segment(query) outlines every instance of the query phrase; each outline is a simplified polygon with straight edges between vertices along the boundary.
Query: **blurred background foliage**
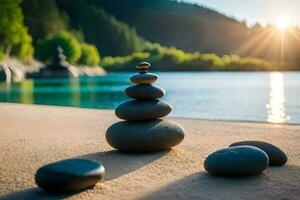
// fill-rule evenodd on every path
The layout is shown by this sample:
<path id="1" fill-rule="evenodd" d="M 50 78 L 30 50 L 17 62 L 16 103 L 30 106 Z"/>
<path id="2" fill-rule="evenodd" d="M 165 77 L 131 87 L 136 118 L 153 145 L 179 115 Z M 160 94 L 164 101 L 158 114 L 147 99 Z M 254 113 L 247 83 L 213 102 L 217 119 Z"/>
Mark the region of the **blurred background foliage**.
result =
<path id="1" fill-rule="evenodd" d="M 98 51 L 96 47 L 97 46 L 91 45 L 93 44 L 89 44 L 83 43 L 85 44 L 81 44 L 81 56 L 78 62 L 80 64 L 85 64 L 91 66 L 97 66 L 100 62 L 100 56 Z"/>
<path id="2" fill-rule="evenodd" d="M 73 64 L 96 66 L 99 64 L 109 70 L 125 70 L 132 69 L 137 62 L 146 60 L 153 63 L 153 67 L 158 70 L 296 70 L 300 69 L 300 41 L 289 36 L 286 42 L 290 50 L 280 57 L 280 35 L 275 33 L 273 26 L 262 27 L 259 23 L 251 27 L 247 27 L 245 22 L 241 22 L 212 10 L 198 5 L 168 0 L 72 0 L 1 0 L 0 13 L 0 59 L 8 56 L 12 56 L 24 60 L 34 58 L 49 64 L 58 45 L 63 48 L 68 61 Z M 293 33 L 300 36 L 300 29 L 293 26 Z"/>
<path id="3" fill-rule="evenodd" d="M 5 55 L 13 55 L 18 57 L 22 59 L 27 59 L 31 58 L 33 54 L 32 39 L 28 32 L 28 28 L 23 24 L 24 18 L 24 14 L 23 16 L 22 10 L 20 6 L 21 0 L 13 0 L 15 1 L 7 0 L 1 0 L 0 13 L 0 50 L 2 57 Z"/>
<path id="4" fill-rule="evenodd" d="M 169 48 L 163 47 L 156 43 L 148 43 L 147 47 L 145 48 L 143 52 L 138 52 L 127 56 L 121 57 L 113 57 L 107 56 L 102 59 L 102 66 L 106 69 L 119 71 L 120 70 L 130 70 L 135 64 L 144 60 L 147 60 L 152 63 L 153 69 L 158 70 L 174 71 L 175 70 L 220 70 L 224 71 L 228 70 L 239 71 L 241 70 L 246 71 L 267 70 L 271 70 L 271 65 L 269 62 L 262 59 L 246 57 L 242 57 L 235 55 L 225 55 L 221 57 L 213 53 L 206 53 L 202 54 L 197 52 L 195 53 L 186 53 L 173 47 Z"/>

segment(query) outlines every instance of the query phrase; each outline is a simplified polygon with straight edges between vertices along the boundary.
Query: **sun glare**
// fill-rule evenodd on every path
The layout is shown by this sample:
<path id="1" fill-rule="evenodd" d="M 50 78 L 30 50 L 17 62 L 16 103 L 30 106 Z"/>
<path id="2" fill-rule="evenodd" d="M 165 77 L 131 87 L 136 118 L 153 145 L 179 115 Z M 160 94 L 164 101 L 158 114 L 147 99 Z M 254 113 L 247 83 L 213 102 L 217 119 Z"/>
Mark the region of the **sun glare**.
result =
<path id="1" fill-rule="evenodd" d="M 278 29 L 278 30 L 283 31 L 285 31 L 290 25 L 290 21 L 288 17 L 286 16 L 280 16 L 276 19 L 275 24 Z"/>
<path id="2" fill-rule="evenodd" d="M 267 121 L 273 123 L 281 123 L 286 122 L 291 118 L 287 115 L 286 111 L 285 106 L 285 96 L 284 81 L 284 77 L 283 73 L 279 72 L 273 72 L 271 73 L 270 74 L 270 91 L 269 104 L 266 105 L 268 117 Z"/>

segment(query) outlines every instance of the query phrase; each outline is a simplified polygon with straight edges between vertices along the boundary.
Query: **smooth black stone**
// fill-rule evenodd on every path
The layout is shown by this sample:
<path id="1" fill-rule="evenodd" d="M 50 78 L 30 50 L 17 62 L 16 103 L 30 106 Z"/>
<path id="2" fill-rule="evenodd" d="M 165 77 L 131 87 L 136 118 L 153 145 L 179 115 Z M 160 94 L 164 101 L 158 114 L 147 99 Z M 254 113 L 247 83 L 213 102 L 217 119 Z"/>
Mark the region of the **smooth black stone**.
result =
<path id="1" fill-rule="evenodd" d="M 164 96 L 165 94 L 165 90 L 161 88 L 157 87 L 147 84 L 142 84 L 140 85 L 135 85 L 131 87 L 126 88 L 125 91 L 125 95 L 126 95 L 131 98 L 139 100 L 150 100 L 160 98 Z"/>
<path id="2" fill-rule="evenodd" d="M 70 159 L 68 160 L 64 160 L 52 163 L 44 166 L 38 169 L 35 176 L 35 181 L 38 186 L 47 191 L 56 193 L 71 192 L 75 192 L 83 190 L 89 188 L 93 186 L 104 177 L 105 173 L 104 167 L 100 164 L 88 160 L 80 159 Z"/>
<path id="3" fill-rule="evenodd" d="M 135 84 L 151 84 L 155 82 L 159 78 L 156 74 L 150 73 L 144 73 L 136 75 L 135 75 L 131 77 L 130 78 L 130 82 L 134 83 Z"/>
<path id="4" fill-rule="evenodd" d="M 256 147 L 262 150 L 268 155 L 269 159 L 269 165 L 274 166 L 279 166 L 284 165 L 287 161 L 288 158 L 287 157 L 285 153 L 280 149 L 272 144 L 262 141 L 240 141 L 230 145 L 230 147 L 237 146 L 247 145 Z"/>
<path id="5" fill-rule="evenodd" d="M 165 102 L 160 100 L 143 100 L 145 101 L 139 100 L 133 100 L 124 103 L 118 106 L 115 111 L 116 116 L 122 119 L 130 121 L 139 121 L 150 120 L 160 118 L 168 115 L 172 110 L 172 106 Z"/>
<path id="6" fill-rule="evenodd" d="M 265 170 L 268 165 L 268 157 L 266 153 L 258 148 L 250 146 L 236 146 L 238 147 L 233 147 L 221 149 L 209 155 L 206 159 L 204 163 L 204 168 L 210 173 L 214 175 L 229 176 L 244 176 L 255 175 L 260 173 Z"/>
<path id="7" fill-rule="evenodd" d="M 108 143 L 114 148 L 122 151 L 129 152 L 145 152 L 161 150 L 169 149 L 175 146 L 181 142 L 184 138 L 184 131 L 182 127 L 172 122 L 169 122 L 159 119 L 155 120 L 146 121 L 138 122 L 132 122 L 124 121 L 118 122 L 109 127 L 106 133 L 106 138 Z"/>

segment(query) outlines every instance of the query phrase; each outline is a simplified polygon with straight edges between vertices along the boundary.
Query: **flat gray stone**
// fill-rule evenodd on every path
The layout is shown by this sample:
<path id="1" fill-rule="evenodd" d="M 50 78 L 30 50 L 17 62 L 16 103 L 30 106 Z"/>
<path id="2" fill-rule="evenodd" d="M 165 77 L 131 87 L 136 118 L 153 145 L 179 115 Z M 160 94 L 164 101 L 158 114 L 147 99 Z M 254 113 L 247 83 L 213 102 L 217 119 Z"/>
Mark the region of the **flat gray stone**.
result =
<path id="1" fill-rule="evenodd" d="M 163 117 L 168 115 L 172 110 L 172 106 L 169 104 L 163 101 L 159 100 L 143 100 L 145 101 L 139 100 L 131 100 L 133 101 L 128 101 L 124 103 L 123 103 L 116 108 L 115 111 L 116 116 L 122 119 L 130 121 L 139 121 L 155 119 Z"/>
<path id="2" fill-rule="evenodd" d="M 262 141 L 256 141 L 252 140 L 254 141 L 241 141 L 231 144 L 230 147 L 237 146 L 247 145 L 256 147 L 262 150 L 268 155 L 269 159 L 269 165 L 274 166 L 279 166 L 284 165 L 287 161 L 288 158 L 287 157 L 285 153 L 279 148 L 272 144 Z"/>
<path id="3" fill-rule="evenodd" d="M 268 157 L 266 153 L 260 149 L 252 146 L 238 146 L 236 147 L 232 147 L 221 149 L 209 155 L 206 159 L 204 163 L 204 168 L 210 173 L 214 175 L 229 176 L 244 176 L 255 175 L 260 173 L 265 170 L 268 165 Z"/>
<path id="4" fill-rule="evenodd" d="M 105 173 L 105 169 L 102 165 L 92 161 L 83 159 L 67 159 L 69 160 L 64 160 L 52 163 L 44 166 L 38 169 L 35 176 L 35 181 L 38 186 L 47 191 L 56 193 L 71 192 L 75 192 L 83 190 L 89 188 L 93 186 L 104 177 Z"/>
<path id="5" fill-rule="evenodd" d="M 146 121 L 138 122 L 130 122 L 124 121 L 118 122 L 109 127 L 106 133 L 106 138 L 108 143 L 114 148 L 122 151 L 129 152 L 145 152 L 161 150 L 169 149 L 179 144 L 184 138 L 184 131 L 182 127 L 172 122 L 165 121 L 160 119 L 155 120 Z"/>
<path id="6" fill-rule="evenodd" d="M 147 84 L 143 84 L 139 85 L 135 85 L 131 87 L 126 88 L 124 92 L 126 93 L 124 94 L 131 98 L 139 100 L 150 100 L 160 98 L 164 96 L 165 94 L 165 90 L 161 88 L 157 87 Z"/>
<path id="7" fill-rule="evenodd" d="M 130 78 L 130 82 L 134 83 L 135 84 L 151 84 L 155 82 L 159 77 L 155 74 L 151 73 L 145 73 L 141 74 L 135 75 L 131 77 Z"/>

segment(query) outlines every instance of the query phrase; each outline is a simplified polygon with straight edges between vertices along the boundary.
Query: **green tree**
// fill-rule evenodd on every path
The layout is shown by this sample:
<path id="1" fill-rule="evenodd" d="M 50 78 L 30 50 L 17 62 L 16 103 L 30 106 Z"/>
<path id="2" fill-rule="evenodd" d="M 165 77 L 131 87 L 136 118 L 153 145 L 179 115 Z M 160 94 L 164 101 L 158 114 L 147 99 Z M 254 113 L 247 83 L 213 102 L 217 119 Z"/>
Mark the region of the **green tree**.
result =
<path id="1" fill-rule="evenodd" d="M 125 56 L 141 50 L 144 42 L 142 38 L 138 35 L 135 29 L 122 22 L 117 19 L 112 15 L 108 14 L 105 10 L 98 6 L 88 5 L 92 2 L 84 0 L 57 0 L 56 2 L 59 8 L 69 16 L 70 21 L 70 25 L 73 29 L 82 31 L 84 35 L 84 40 L 89 43 L 93 43 L 99 50 L 101 55 L 120 56 Z"/>
<path id="2" fill-rule="evenodd" d="M 47 63 L 51 62 L 54 57 L 57 53 L 57 48 L 60 46 L 63 50 L 68 62 L 72 63 L 72 64 L 77 62 L 81 55 L 81 49 L 80 45 L 75 36 L 74 36 L 67 32 L 63 32 L 49 36 L 44 39 L 38 41 L 38 43 L 36 51 L 36 56 L 38 59 Z"/>
<path id="3" fill-rule="evenodd" d="M 164 48 L 165 47 L 163 47 L 159 44 L 157 43 L 145 42 L 145 47 L 143 48 L 143 52 L 148 52 L 152 57 L 156 57 L 161 58 L 163 55 L 164 50 L 165 52 Z"/>
<path id="4" fill-rule="evenodd" d="M 0 51 L 5 52 L 9 56 L 13 51 L 13 54 L 21 58 L 26 59 L 31 57 L 33 53 L 33 48 L 31 43 L 32 41 L 31 37 L 28 33 L 27 29 L 23 23 L 24 17 L 20 5 L 22 0 L 1 0 L 0 7 Z"/>
<path id="5" fill-rule="evenodd" d="M 5 54 L 4 53 L 0 51 L 0 61 L 4 59 L 5 58 Z"/>
<path id="6" fill-rule="evenodd" d="M 81 56 L 78 62 L 78 63 L 91 66 L 95 66 L 99 64 L 100 60 L 100 56 L 98 50 L 95 45 L 85 43 L 81 45 Z"/>
<path id="7" fill-rule="evenodd" d="M 25 24 L 29 27 L 29 32 L 33 38 L 43 38 L 51 34 L 55 34 L 64 31 L 68 30 L 68 19 L 67 15 L 59 10 L 56 4 L 55 0 L 24 0 L 21 5 L 25 16 Z"/>

